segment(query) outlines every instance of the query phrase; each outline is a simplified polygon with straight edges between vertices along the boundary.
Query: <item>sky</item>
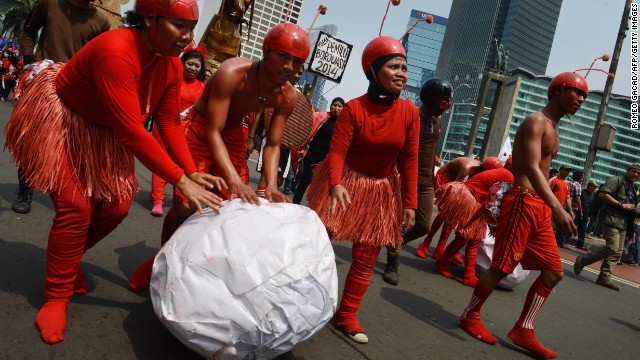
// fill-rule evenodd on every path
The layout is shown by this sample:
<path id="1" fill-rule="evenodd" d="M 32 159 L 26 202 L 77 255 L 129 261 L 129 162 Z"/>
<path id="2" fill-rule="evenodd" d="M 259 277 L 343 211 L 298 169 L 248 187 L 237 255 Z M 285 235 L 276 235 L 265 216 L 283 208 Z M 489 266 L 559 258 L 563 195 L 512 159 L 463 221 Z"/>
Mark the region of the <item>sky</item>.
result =
<path id="1" fill-rule="evenodd" d="M 620 23 L 626 0 L 564 0 L 562 6 L 547 68 L 546 75 L 554 76 L 562 72 L 588 67 L 594 59 L 606 53 L 612 56 Z M 361 67 L 361 53 L 367 43 L 377 37 L 388 0 L 305 0 L 303 10 L 298 24 L 305 29 L 309 27 L 315 16 L 319 5 L 327 5 L 327 13 L 316 21 L 315 26 L 334 24 L 338 26 L 338 33 L 337 37 L 354 46 L 342 82 L 337 85 L 329 81 L 325 84 L 324 93 L 328 100 L 339 95 L 347 100 L 361 95 L 366 91 L 368 84 Z M 399 6 L 391 6 L 381 34 L 398 38 L 405 32 L 411 11 L 413 9 L 448 18 L 452 0 L 402 0 Z M 624 41 L 613 89 L 613 94 L 630 95 L 630 35 Z M 587 78 L 590 90 L 604 90 L 606 75 L 598 72 L 591 72 Z M 609 63 L 598 61 L 594 67 L 609 71 Z"/>

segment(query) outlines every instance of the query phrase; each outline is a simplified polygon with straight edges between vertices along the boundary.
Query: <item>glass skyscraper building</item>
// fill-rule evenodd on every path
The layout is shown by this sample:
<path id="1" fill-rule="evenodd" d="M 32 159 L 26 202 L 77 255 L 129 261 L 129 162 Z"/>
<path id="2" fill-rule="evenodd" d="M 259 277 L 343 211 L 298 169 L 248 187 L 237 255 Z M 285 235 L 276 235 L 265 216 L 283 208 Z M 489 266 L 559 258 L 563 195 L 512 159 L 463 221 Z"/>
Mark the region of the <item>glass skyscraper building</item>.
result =
<path id="1" fill-rule="evenodd" d="M 441 47 L 447 24 L 447 19 L 433 14 L 433 23 L 431 24 L 421 21 L 412 31 L 403 38 L 402 43 L 407 53 L 407 58 L 409 78 L 406 87 L 406 91 L 404 97 L 418 105 L 421 105 L 419 97 L 420 88 L 425 81 L 435 76 L 435 72 Z M 411 13 L 407 26 L 407 31 L 418 21 L 430 14 L 425 12 L 413 9 Z"/>
<path id="2" fill-rule="evenodd" d="M 604 123 L 615 127 L 616 131 L 611 152 L 598 150 L 591 178 L 600 184 L 610 177 L 625 171 L 630 164 L 640 162 L 640 138 L 637 131 L 630 128 L 631 97 L 613 94 L 609 101 Z M 562 118 L 559 123 L 560 147 L 558 154 L 552 162 L 552 167 L 557 168 L 564 163 L 570 165 L 575 169 L 583 169 L 594 128 L 599 108 L 603 95 L 603 91 L 591 91 L 579 111 L 571 117 L 572 125 L 568 119 Z M 518 127 L 528 114 L 541 110 L 547 103 L 547 89 L 552 77 L 546 76 L 538 76 L 526 70 L 516 69 L 507 82 L 513 86 L 507 86 L 505 92 L 516 92 L 510 115 L 496 121 L 509 121 L 509 136 L 512 145 Z M 464 154 L 476 106 L 472 104 L 458 105 L 453 109 L 452 120 L 449 126 L 449 132 L 440 156 L 446 161 Z M 486 108 L 480 125 L 473 152 L 479 154 L 487 128 L 489 108 Z"/>
<path id="3" fill-rule="evenodd" d="M 268 30 L 274 26 L 283 22 L 289 5 L 289 0 L 256 0 L 254 6 L 252 27 L 247 41 L 246 36 L 246 30 L 243 29 L 243 35 L 241 51 L 241 56 L 254 60 L 260 60 L 262 57 L 262 44 Z M 300 15 L 302 11 L 304 0 L 294 0 L 291 9 L 288 20 L 290 23 L 297 24 Z M 251 16 L 251 10 L 244 13 L 244 19 L 249 23 Z"/>
<path id="4" fill-rule="evenodd" d="M 520 67 L 536 74 L 545 74 L 550 52 L 562 3 L 562 0 L 455 0 L 452 4 L 448 20 L 447 31 L 444 38 L 436 72 L 437 76 L 449 80 L 455 88 L 462 83 L 471 87 L 460 87 L 454 95 L 454 102 L 460 102 L 464 99 L 476 99 L 483 74 L 496 69 L 499 46 L 506 55 L 506 73 Z"/>

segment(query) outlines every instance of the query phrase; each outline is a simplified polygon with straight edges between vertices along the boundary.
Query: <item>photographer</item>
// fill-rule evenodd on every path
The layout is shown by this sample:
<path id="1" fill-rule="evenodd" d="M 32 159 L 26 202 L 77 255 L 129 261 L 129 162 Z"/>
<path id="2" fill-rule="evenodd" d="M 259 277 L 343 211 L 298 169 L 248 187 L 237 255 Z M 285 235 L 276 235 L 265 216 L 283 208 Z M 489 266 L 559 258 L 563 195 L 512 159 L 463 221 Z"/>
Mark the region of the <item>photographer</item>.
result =
<path id="1" fill-rule="evenodd" d="M 605 206 L 600 210 L 604 214 L 601 214 L 603 234 L 606 244 L 592 249 L 588 254 L 577 256 L 574 266 L 575 273 L 579 274 L 584 267 L 599 260 L 603 260 L 596 284 L 618 291 L 621 289 L 611 281 L 611 266 L 617 262 L 623 250 L 625 237 L 629 226 L 638 215 L 636 209 L 637 203 L 637 189 L 634 184 L 640 177 L 640 164 L 634 163 L 629 167 L 624 175 L 611 177 L 600 189 L 598 196 L 605 202 Z"/>

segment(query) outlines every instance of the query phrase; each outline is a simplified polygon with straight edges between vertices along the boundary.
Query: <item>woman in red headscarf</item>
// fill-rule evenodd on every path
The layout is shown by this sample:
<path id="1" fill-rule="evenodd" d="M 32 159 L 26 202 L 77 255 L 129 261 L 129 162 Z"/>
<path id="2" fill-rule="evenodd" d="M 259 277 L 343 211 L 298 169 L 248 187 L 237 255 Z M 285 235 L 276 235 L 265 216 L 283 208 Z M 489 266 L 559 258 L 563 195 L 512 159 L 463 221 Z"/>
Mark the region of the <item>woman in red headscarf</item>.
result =
<path id="1" fill-rule="evenodd" d="M 186 116 L 192 105 L 198 100 L 204 89 L 205 70 L 204 66 L 207 52 L 205 44 L 202 44 L 196 48 L 189 46 L 185 51 L 181 57 L 183 68 L 183 79 L 180 90 L 180 100 L 179 109 L 182 120 Z M 163 213 L 163 203 L 164 201 L 166 181 L 155 173 L 152 173 L 152 190 L 150 196 L 153 203 L 151 214 L 155 216 L 161 216 Z M 165 147 L 158 131 L 153 131 L 153 136 L 164 149 Z"/>
<path id="2" fill-rule="evenodd" d="M 221 199 L 200 186 L 221 187 L 224 183 L 218 178 L 198 173 L 189 152 L 179 120 L 178 97 L 182 74 L 179 55 L 193 39 L 193 31 L 198 19 L 197 0 L 178 0 L 169 5 L 163 0 L 137 0 L 135 13 L 127 19 L 133 27 L 109 31 L 95 38 L 77 52 L 67 65 L 59 64 L 53 65 L 40 72 L 26 88 L 6 128 L 7 146 L 29 182 L 35 187 L 49 193 L 56 211 L 48 239 L 45 302 L 35 319 L 43 341 L 51 345 L 63 340 L 67 307 L 71 296 L 88 292 L 80 264 L 82 254 L 111 232 L 127 215 L 132 198 L 138 189 L 133 160 L 134 155 L 148 168 L 176 186 L 199 210 L 204 205 L 217 208 L 222 204 Z M 152 113 L 167 147 L 166 153 L 145 129 L 143 123 Z"/>
<path id="3" fill-rule="evenodd" d="M 346 103 L 336 122 L 328 158 L 318 166 L 307 195 L 310 207 L 315 210 L 323 221 L 332 238 L 353 241 L 352 256 L 353 260 L 348 274 L 339 308 L 333 319 L 333 324 L 358 343 L 368 343 L 368 338 L 355 316 L 368 287 L 381 246 L 394 246 L 401 239 L 402 233 L 413 226 L 417 204 L 417 168 L 419 125 L 418 108 L 409 101 L 398 98 L 408 79 L 405 49 L 396 39 L 383 36 L 375 39 L 366 46 L 362 56 L 363 69 L 369 81 L 368 93 Z"/>

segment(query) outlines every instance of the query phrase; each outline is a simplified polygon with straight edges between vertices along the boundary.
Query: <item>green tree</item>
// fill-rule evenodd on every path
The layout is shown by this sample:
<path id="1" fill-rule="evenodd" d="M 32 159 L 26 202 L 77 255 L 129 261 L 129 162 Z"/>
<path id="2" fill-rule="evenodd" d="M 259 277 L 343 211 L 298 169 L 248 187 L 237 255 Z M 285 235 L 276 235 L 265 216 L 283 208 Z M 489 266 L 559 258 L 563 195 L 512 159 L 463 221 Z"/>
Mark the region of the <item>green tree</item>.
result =
<path id="1" fill-rule="evenodd" d="M 8 8 L 6 14 L 4 15 L 2 27 L 1 34 L 3 34 L 7 31 L 13 34 L 14 37 L 18 37 L 22 30 L 24 23 L 28 16 L 29 12 L 33 6 L 36 0 L 14 0 L 14 4 Z"/>

